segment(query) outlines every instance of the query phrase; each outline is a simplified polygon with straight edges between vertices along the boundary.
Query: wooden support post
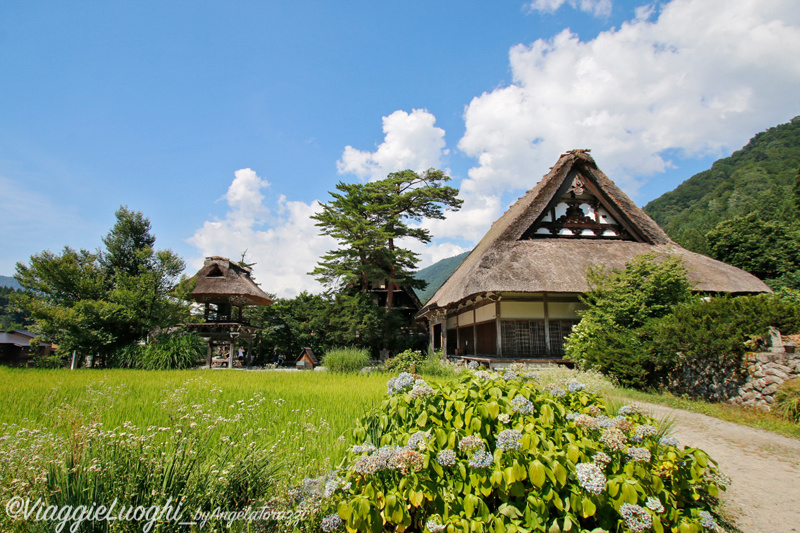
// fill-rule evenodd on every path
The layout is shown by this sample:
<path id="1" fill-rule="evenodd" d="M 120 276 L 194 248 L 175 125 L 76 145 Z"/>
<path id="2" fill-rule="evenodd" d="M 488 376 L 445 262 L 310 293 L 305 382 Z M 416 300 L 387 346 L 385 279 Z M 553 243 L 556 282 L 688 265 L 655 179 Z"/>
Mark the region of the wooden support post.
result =
<path id="1" fill-rule="evenodd" d="M 548 306 L 547 294 L 543 292 L 543 300 L 544 322 L 545 344 L 545 352 L 549 355 L 551 350 L 550 345 L 549 315 Z"/>
<path id="2" fill-rule="evenodd" d="M 476 313 L 475 304 L 473 304 L 473 325 L 472 323 L 473 331 L 473 355 L 478 355 L 477 348 L 477 320 Z"/>
<path id="3" fill-rule="evenodd" d="M 208 368 L 210 369 L 212 368 L 213 348 L 213 341 L 210 339 L 208 339 L 207 344 L 207 358 Z"/>
<path id="4" fill-rule="evenodd" d="M 502 335 L 501 318 L 500 301 L 495 302 L 496 306 L 496 353 L 498 358 L 503 357 L 502 344 Z"/>
<path id="5" fill-rule="evenodd" d="M 236 349 L 236 344 L 235 340 L 231 340 L 229 344 L 229 349 L 228 368 L 231 369 L 233 368 L 234 355 L 235 347 Z"/>

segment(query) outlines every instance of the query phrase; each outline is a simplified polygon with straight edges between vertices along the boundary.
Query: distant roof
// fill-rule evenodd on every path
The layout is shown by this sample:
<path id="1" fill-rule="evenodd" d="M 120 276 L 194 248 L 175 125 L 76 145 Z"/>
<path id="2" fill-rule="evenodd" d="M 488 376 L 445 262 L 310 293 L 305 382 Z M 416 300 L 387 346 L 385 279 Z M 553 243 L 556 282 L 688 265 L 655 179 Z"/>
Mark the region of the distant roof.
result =
<path id="1" fill-rule="evenodd" d="M 589 290 L 585 274 L 588 267 L 600 263 L 612 269 L 623 269 L 635 256 L 650 252 L 680 256 L 684 261 L 696 290 L 705 292 L 738 293 L 770 292 L 769 288 L 758 278 L 733 266 L 687 250 L 671 240 L 663 230 L 599 169 L 587 150 L 573 150 L 561 156 L 549 173 L 501 216 L 469 255 L 432 297 L 418 315 L 423 315 L 436 308 L 445 307 L 475 295 L 488 292 L 583 293 Z M 595 230 L 567 230 L 568 224 L 559 224 L 554 217 L 553 207 L 566 192 L 590 195 L 607 218 L 608 224 L 600 224 L 583 217 Z M 613 224 L 615 231 L 605 231 Z"/>
<path id="2" fill-rule="evenodd" d="M 244 305 L 272 305 L 272 300 L 255 282 L 251 277 L 251 269 L 227 258 L 218 256 L 214 256 L 205 258 L 205 263 L 195 276 L 196 280 L 196 285 L 190 296 L 196 301 L 202 303 L 228 303 L 239 306 Z"/>

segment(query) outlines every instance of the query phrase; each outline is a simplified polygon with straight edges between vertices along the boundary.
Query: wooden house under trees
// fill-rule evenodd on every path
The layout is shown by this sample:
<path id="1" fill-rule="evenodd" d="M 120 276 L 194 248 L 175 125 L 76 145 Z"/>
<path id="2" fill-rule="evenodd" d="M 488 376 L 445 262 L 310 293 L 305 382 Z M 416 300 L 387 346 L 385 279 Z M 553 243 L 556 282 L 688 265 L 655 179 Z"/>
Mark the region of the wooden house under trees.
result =
<path id="1" fill-rule="evenodd" d="M 688 270 L 688 276 L 697 291 L 712 293 L 748 293 L 769 292 L 769 288 L 760 280 L 747 272 L 680 247 L 598 168 L 587 150 L 573 150 L 561 156 L 549 173 L 501 216 L 469 255 L 416 316 L 427 321 L 433 350 L 444 349 L 448 355 L 525 360 L 529 359 L 560 360 L 564 353 L 564 339 L 580 319 L 577 312 L 583 307 L 578 297 L 590 289 L 585 274 L 590 266 L 599 264 L 612 269 L 622 269 L 636 256 L 650 252 L 680 256 Z"/>
<path id="2" fill-rule="evenodd" d="M 204 305 L 204 322 L 200 324 L 188 324 L 187 328 L 205 339 L 208 344 L 208 367 L 212 367 L 212 356 L 215 345 L 226 347 L 228 352 L 228 367 L 232 368 L 237 344 L 247 343 L 247 355 L 251 353 L 253 337 L 259 329 L 248 324 L 243 317 L 243 307 L 254 305 L 272 305 L 272 300 L 255 282 L 251 276 L 251 269 L 227 258 L 215 256 L 205 258 L 205 264 L 194 277 L 195 287 L 190 295 L 193 300 Z"/>

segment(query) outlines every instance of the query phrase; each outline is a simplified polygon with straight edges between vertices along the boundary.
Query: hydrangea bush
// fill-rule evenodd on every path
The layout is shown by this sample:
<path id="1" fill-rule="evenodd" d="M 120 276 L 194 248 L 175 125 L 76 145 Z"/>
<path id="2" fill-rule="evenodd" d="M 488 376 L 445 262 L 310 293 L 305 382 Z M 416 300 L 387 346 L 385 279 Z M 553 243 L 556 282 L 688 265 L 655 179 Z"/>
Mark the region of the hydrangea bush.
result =
<path id="1" fill-rule="evenodd" d="M 545 390 L 523 373 L 476 371 L 445 384 L 430 385 L 408 374 L 394 379 L 388 387 L 390 395 L 379 408 L 362 419 L 354 431 L 355 445 L 339 474 L 343 479 L 332 495 L 331 505 L 334 512 L 325 524 L 324 530 L 457 532 L 468 531 L 613 532 L 668 531 L 691 533 L 716 529 L 712 514 L 721 485 L 715 463 L 702 450 L 681 447 L 675 439 L 663 438 L 654 421 L 632 405 L 619 410 L 617 417 L 607 416 L 604 401 L 578 383 L 567 383 Z"/>

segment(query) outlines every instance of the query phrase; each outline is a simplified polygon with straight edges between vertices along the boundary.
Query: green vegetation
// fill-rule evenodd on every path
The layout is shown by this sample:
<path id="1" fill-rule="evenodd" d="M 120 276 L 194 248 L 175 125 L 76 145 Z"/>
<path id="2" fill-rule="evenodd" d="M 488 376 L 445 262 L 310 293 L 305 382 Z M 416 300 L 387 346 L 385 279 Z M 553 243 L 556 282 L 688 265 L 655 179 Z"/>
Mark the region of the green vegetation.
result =
<path id="1" fill-rule="evenodd" d="M 30 326 L 32 322 L 28 313 L 22 310 L 11 302 L 12 295 L 22 295 L 22 289 L 17 290 L 11 287 L 4 286 L 0 288 L 0 331 L 19 330 L 23 330 Z"/>
<path id="2" fill-rule="evenodd" d="M 794 224 L 797 220 L 797 178 L 800 165 L 800 117 L 795 117 L 791 122 L 774 127 L 753 137 L 747 145 L 727 158 L 719 160 L 708 170 L 695 175 L 670 192 L 648 203 L 644 209 L 677 242 L 688 249 L 706 254 L 711 251 L 705 235 L 721 222 L 754 213 L 762 220 Z"/>
<path id="3" fill-rule="evenodd" d="M 502 374 L 480 371 L 467 374 L 457 381 L 431 387 L 404 374 L 389 383 L 391 397 L 361 421 L 354 433 L 357 443 L 348 462 L 347 475 L 337 482 L 335 513 L 323 519 L 323 528 L 344 521 L 350 530 L 379 532 L 396 528 L 418 531 L 499 531 L 522 530 L 547 531 L 666 531 L 672 528 L 694 533 L 712 527 L 714 506 L 720 489 L 715 463 L 701 450 L 681 447 L 657 427 L 657 423 L 630 405 L 620 409 L 614 419 L 602 400 L 577 381 L 544 390 L 519 369 Z"/>
<path id="4" fill-rule="evenodd" d="M 587 273 L 591 289 L 582 299 L 589 308 L 581 312 L 582 320 L 566 340 L 566 354 L 585 368 L 594 368 L 615 378 L 621 385 L 640 389 L 664 387 L 674 393 L 724 400 L 725 391 L 685 377 L 689 373 L 700 375 L 714 373 L 728 377 L 734 377 L 741 367 L 745 353 L 754 350 L 767 335 L 771 325 L 786 334 L 800 332 L 800 296 L 788 289 L 775 294 L 764 294 L 751 296 L 702 298 L 691 295 L 686 270 L 676 257 L 660 258 L 651 254 L 636 257 L 623 271 L 607 271 L 595 268 Z"/>
<path id="5" fill-rule="evenodd" d="M 654 320 L 669 314 L 675 305 L 690 298 L 690 285 L 685 268 L 679 258 L 674 256 L 660 257 L 653 254 L 644 254 L 633 259 L 623 271 L 608 271 L 599 267 L 590 268 L 586 275 L 591 289 L 581 299 L 589 308 L 580 312 L 582 319 L 566 340 L 565 348 L 567 356 L 587 368 L 595 368 L 616 378 L 622 385 L 640 388 L 656 384 L 659 376 L 657 367 L 650 353 L 649 324 Z"/>
<path id="6" fill-rule="evenodd" d="M 148 333 L 158 328 L 165 328 L 186 320 L 189 314 L 187 305 L 172 295 L 178 276 L 184 268 L 184 262 L 170 250 L 154 250 L 155 237 L 150 233 L 150 222 L 140 213 L 121 207 L 116 213 L 117 223 L 103 239 L 106 249 L 94 253 L 84 250 L 78 251 L 66 246 L 61 254 L 45 251 L 31 257 L 28 265 L 18 263 L 16 278 L 25 289 L 25 293 L 13 295 L 13 302 L 29 313 L 35 323 L 31 329 L 45 339 L 58 344 L 60 356 L 75 350 L 82 356 L 99 354 L 101 365 L 110 351 L 145 338 Z"/>
<path id="7" fill-rule="evenodd" d="M 758 134 L 741 150 L 714 163 L 711 169 L 695 175 L 670 192 L 652 201 L 644 208 L 674 240 L 688 249 L 711 256 L 746 270 L 766 281 L 774 289 L 782 287 L 800 289 L 800 262 L 797 258 L 800 227 L 797 211 L 800 207 L 800 116 L 791 121 Z"/>
<path id="8" fill-rule="evenodd" d="M 747 271 L 766 281 L 774 289 L 785 287 L 800 289 L 800 225 L 792 225 L 779 221 L 763 221 L 755 212 L 743 217 L 738 216 L 720 223 L 706 235 L 712 257 Z"/>
<path id="9" fill-rule="evenodd" d="M 371 360 L 368 350 L 350 347 L 348 348 L 338 348 L 328 351 L 323 358 L 322 363 L 330 372 L 347 373 L 357 373 L 370 364 Z"/>
<path id="10" fill-rule="evenodd" d="M 214 371 L 172 371 L 102 370 L 88 371 L 0 369 L 0 394 L 16 399 L 0 415 L 0 499 L 4 506 L 11 496 L 42 497 L 53 504 L 108 503 L 119 497 L 119 505 L 163 505 L 169 497 L 183 496 L 186 507 L 239 509 L 249 505 L 255 508 L 274 497 L 283 502 L 304 477 L 321 475 L 336 466 L 346 452 L 345 438 L 354 422 L 385 394 L 385 377 L 314 373 Z M 13 521 L 3 512 L 0 529 L 11 532 L 36 531 L 37 524 Z M 114 531 L 142 531 L 142 524 L 118 523 Z M 188 531 L 173 524 L 161 524 L 159 531 Z M 51 529 L 53 523 L 39 522 Z"/>
<path id="11" fill-rule="evenodd" d="M 108 366 L 115 368 L 133 368 L 145 370 L 168 370 L 191 369 L 199 365 L 206 355 L 206 342 L 196 335 L 184 332 L 157 335 L 146 344 L 128 344 L 109 354 Z"/>
<path id="12" fill-rule="evenodd" d="M 303 347 L 311 347 L 317 355 L 339 346 L 351 346 L 367 349 L 373 358 L 377 358 L 381 349 L 386 348 L 396 353 L 412 347 L 417 348 L 425 341 L 403 327 L 408 327 L 408 317 L 399 313 L 389 313 L 376 305 L 372 295 L 358 292 L 351 294 L 346 293 L 314 295 L 304 292 L 291 299 L 274 298 L 272 306 L 245 309 L 246 317 L 253 325 L 264 329 L 257 334 L 254 352 L 259 363 L 271 362 L 278 353 L 286 355 L 290 358 L 298 356 Z"/>
<path id="13" fill-rule="evenodd" d="M 414 277 L 426 283 L 425 288 L 417 291 L 417 295 L 424 305 L 444 283 L 455 270 L 466 258 L 470 252 L 468 251 L 453 257 L 441 260 L 427 267 L 419 270 Z"/>
<path id="14" fill-rule="evenodd" d="M 408 170 L 391 173 L 385 179 L 364 184 L 346 184 L 341 182 L 335 187 L 340 193 L 331 193 L 333 200 L 322 204 L 322 212 L 312 216 L 323 235 L 330 235 L 339 241 L 339 247 L 325 255 L 312 273 L 323 283 L 336 289 L 355 288 L 364 292 L 369 291 L 371 283 L 386 281 L 387 295 L 385 307 L 390 310 L 393 306 L 393 287 L 396 285 L 413 289 L 425 287 L 414 275 L 418 254 L 399 246 L 399 239 L 411 239 L 426 243 L 431 240 L 431 232 L 421 227 L 412 227 L 408 222 L 419 222 L 425 219 L 443 219 L 445 209 L 458 210 L 463 202 L 457 198 L 458 190 L 445 185 L 451 179 L 440 170 L 430 169 L 421 174 Z"/>
<path id="15" fill-rule="evenodd" d="M 794 378 L 783 383 L 775 394 L 775 401 L 774 408 L 775 412 L 795 422 L 800 423 L 800 378 Z"/>

